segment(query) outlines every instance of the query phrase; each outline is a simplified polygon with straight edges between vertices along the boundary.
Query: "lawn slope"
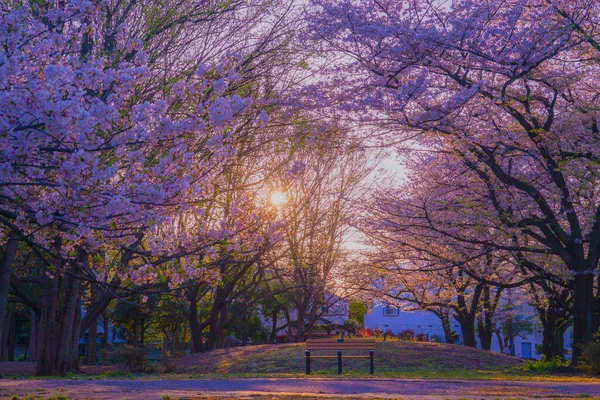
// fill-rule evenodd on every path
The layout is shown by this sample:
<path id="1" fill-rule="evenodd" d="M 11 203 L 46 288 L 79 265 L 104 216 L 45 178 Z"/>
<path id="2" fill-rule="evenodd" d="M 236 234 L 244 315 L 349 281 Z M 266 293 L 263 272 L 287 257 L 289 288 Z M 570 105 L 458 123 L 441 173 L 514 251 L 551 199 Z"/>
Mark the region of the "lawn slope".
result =
<path id="1" fill-rule="evenodd" d="M 514 371 L 525 363 L 523 359 L 457 345 L 395 341 L 377 342 L 375 353 L 375 376 L 387 376 L 424 378 L 428 377 L 463 378 L 491 377 L 495 374 L 503 374 L 509 371 Z M 303 374 L 305 364 L 304 355 L 305 343 L 265 345 L 231 348 L 184 356 L 178 361 L 179 372 L 198 374 L 273 374 L 285 376 Z M 337 359 L 313 359 L 312 369 L 316 375 L 337 375 Z M 368 359 L 348 359 L 343 361 L 344 375 L 368 374 Z M 336 352 L 318 353 L 312 355 L 334 355 Z"/>

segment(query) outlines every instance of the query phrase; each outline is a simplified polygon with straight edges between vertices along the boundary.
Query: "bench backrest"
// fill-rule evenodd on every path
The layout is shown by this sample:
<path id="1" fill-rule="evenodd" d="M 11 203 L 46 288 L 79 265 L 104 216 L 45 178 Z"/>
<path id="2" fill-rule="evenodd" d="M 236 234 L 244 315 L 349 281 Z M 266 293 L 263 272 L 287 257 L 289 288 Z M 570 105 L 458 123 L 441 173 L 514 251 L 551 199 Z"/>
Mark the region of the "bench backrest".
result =
<path id="1" fill-rule="evenodd" d="M 342 342 L 338 342 L 337 340 L 325 339 L 306 339 L 306 349 L 311 351 L 322 350 L 375 350 L 375 339 L 346 339 Z"/>

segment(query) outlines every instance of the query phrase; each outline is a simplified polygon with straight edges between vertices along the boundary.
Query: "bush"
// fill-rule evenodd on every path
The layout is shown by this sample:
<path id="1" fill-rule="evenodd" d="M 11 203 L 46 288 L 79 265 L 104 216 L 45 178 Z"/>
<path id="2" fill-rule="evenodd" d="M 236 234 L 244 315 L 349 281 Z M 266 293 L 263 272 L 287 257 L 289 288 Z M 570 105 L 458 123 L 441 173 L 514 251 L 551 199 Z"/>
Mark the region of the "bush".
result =
<path id="1" fill-rule="evenodd" d="M 418 342 L 427 342 L 428 340 L 427 336 L 425 334 L 421 333 L 420 333 L 416 335 L 414 339 Z"/>
<path id="2" fill-rule="evenodd" d="M 350 319 L 356 320 L 359 324 L 359 326 L 364 326 L 364 316 L 367 311 L 367 306 L 361 301 L 357 300 L 353 300 L 348 303 L 349 315 Z"/>
<path id="3" fill-rule="evenodd" d="M 356 337 L 361 338 L 367 338 L 372 337 L 374 336 L 373 331 L 367 328 L 358 328 L 355 334 Z"/>
<path id="4" fill-rule="evenodd" d="M 439 335 L 435 334 L 433 335 L 432 335 L 430 340 L 431 342 L 442 343 L 444 342 L 444 338 Z"/>
<path id="5" fill-rule="evenodd" d="M 383 330 L 379 328 L 376 328 L 372 330 L 372 332 L 373 336 L 377 338 L 382 338 L 383 336 Z"/>
<path id="6" fill-rule="evenodd" d="M 349 320 L 344 321 L 344 329 L 348 331 L 351 334 L 355 334 L 358 328 L 359 328 L 359 322 L 353 319 L 349 319 Z"/>
<path id="7" fill-rule="evenodd" d="M 586 344 L 581 347 L 582 351 L 579 361 L 578 367 L 583 371 L 589 374 L 600 375 L 600 342 L 591 342 Z"/>
<path id="8" fill-rule="evenodd" d="M 175 373 L 177 370 L 177 357 L 176 357 L 169 355 L 165 355 L 162 359 L 160 363 L 162 368 L 162 372 L 167 373 Z"/>
<path id="9" fill-rule="evenodd" d="M 383 337 L 385 341 L 388 338 L 395 338 L 396 336 L 392 330 L 390 329 L 389 329 L 384 332 L 383 333 Z"/>
<path id="10" fill-rule="evenodd" d="M 152 368 L 145 349 L 137 346 L 125 345 L 117 351 L 118 358 L 120 359 L 120 369 L 129 371 L 135 373 L 151 372 Z"/>
<path id="11" fill-rule="evenodd" d="M 544 347 L 542 343 L 538 343 L 540 344 L 536 344 L 535 350 L 536 352 L 536 354 L 540 355 L 544 353 Z"/>
<path id="12" fill-rule="evenodd" d="M 559 357 L 554 357 L 549 360 L 528 360 L 526 364 L 522 367 L 520 367 L 523 371 L 540 373 L 559 372 L 567 369 L 570 361 L 563 360 Z"/>
<path id="13" fill-rule="evenodd" d="M 414 338 L 414 331 L 410 329 L 406 329 L 402 331 L 401 331 L 398 337 L 399 337 L 400 340 L 407 341 L 412 341 Z"/>

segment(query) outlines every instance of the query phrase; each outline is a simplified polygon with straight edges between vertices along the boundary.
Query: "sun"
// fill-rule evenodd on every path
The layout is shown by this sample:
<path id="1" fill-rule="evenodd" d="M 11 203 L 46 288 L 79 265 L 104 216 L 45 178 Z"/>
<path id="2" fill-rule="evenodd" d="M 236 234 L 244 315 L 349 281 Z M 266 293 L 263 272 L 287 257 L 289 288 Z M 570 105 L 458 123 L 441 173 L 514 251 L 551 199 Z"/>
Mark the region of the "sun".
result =
<path id="1" fill-rule="evenodd" d="M 278 206 L 286 202 L 286 197 L 285 193 L 278 191 L 274 191 L 271 195 L 271 203 L 276 206 Z"/>

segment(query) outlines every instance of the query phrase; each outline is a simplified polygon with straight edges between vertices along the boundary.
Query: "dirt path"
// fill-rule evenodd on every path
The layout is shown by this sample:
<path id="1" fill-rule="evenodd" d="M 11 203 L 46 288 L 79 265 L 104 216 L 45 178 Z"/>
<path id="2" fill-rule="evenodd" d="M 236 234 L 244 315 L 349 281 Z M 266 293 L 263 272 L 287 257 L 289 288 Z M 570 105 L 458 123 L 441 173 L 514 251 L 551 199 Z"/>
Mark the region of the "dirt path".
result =
<path id="1" fill-rule="evenodd" d="M 413 399 L 450 398 L 547 398 L 600 397 L 600 381 L 596 383 L 513 382 L 499 381 L 475 381 L 376 379 L 232 379 L 230 380 L 0 380 L 0 398 L 5 398 L 13 394 L 41 396 L 45 397 L 59 394 L 63 394 L 73 399 L 118 399 L 145 400 L 208 397 L 240 398 L 258 394 L 283 396 L 308 395 L 327 397 L 369 397 Z"/>

